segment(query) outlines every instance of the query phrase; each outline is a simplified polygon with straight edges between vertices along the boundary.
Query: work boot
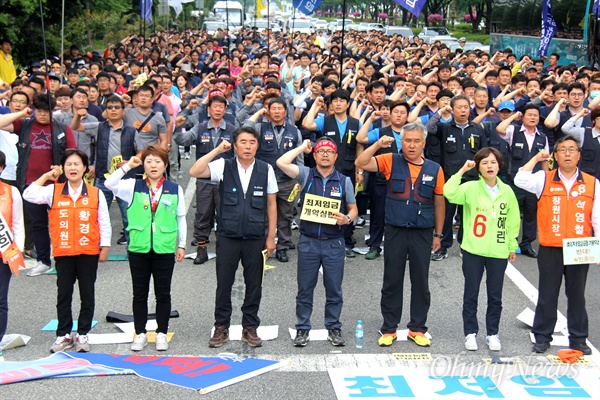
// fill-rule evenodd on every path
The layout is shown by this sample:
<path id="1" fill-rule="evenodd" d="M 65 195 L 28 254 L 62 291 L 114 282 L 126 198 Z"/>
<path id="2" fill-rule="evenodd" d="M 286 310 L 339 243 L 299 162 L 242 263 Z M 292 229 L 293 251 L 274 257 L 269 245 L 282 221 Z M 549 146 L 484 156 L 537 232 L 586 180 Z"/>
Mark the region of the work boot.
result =
<path id="1" fill-rule="evenodd" d="M 194 260 L 194 265 L 199 265 L 204 263 L 208 260 L 208 256 L 207 249 L 206 245 L 198 245 L 196 258 Z"/>

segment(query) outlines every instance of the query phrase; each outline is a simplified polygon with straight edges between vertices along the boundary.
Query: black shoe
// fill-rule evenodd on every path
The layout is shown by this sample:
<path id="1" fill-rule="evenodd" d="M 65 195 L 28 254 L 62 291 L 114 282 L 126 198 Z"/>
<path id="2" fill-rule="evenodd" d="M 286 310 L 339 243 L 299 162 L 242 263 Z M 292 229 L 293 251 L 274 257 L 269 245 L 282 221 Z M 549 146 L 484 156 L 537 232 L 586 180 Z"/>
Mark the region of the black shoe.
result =
<path id="1" fill-rule="evenodd" d="M 194 238 L 191 242 L 191 245 L 194 246 L 198 246 L 198 243 L 199 241 L 195 239 Z"/>
<path id="2" fill-rule="evenodd" d="M 296 245 L 294 243 L 290 243 L 288 246 L 289 251 L 290 250 L 292 250 L 296 249 Z"/>
<path id="3" fill-rule="evenodd" d="M 126 245 L 128 242 L 125 236 L 126 235 L 123 235 L 118 239 L 117 244 L 120 245 Z"/>
<path id="4" fill-rule="evenodd" d="M 345 341 L 343 337 L 340 329 L 329 329 L 328 332 L 328 338 L 327 338 L 332 344 L 332 345 L 337 347 L 340 346 L 345 346 Z"/>
<path id="5" fill-rule="evenodd" d="M 193 264 L 198 265 L 205 263 L 209 258 L 208 259 L 207 249 L 205 245 L 201 246 L 199 246 L 198 245 L 196 258 L 195 258 Z"/>
<path id="6" fill-rule="evenodd" d="M 584 355 L 591 355 L 592 351 L 590 347 L 584 342 L 579 342 L 581 343 L 570 343 L 569 348 L 575 350 L 581 351 Z"/>
<path id="7" fill-rule="evenodd" d="M 441 249 L 434 253 L 432 253 L 431 258 L 432 261 L 440 261 L 448 257 L 448 254 L 447 249 L 442 247 Z"/>
<path id="8" fill-rule="evenodd" d="M 305 347 L 309 341 L 309 330 L 299 329 L 297 331 L 295 339 L 293 341 L 293 345 L 297 347 Z"/>
<path id="9" fill-rule="evenodd" d="M 287 255 L 287 250 L 283 249 L 284 250 L 277 250 L 276 253 L 276 258 L 281 262 L 288 262 L 289 260 L 288 256 Z"/>
<path id="10" fill-rule="evenodd" d="M 521 254 L 531 258 L 537 258 L 537 253 L 531 248 L 524 250 L 521 251 Z"/>
<path id="11" fill-rule="evenodd" d="M 550 342 L 536 342 L 532 347 L 532 351 L 536 353 L 545 353 L 550 347 Z"/>
<path id="12" fill-rule="evenodd" d="M 349 258 L 353 258 L 357 256 L 356 255 L 351 248 L 346 248 L 345 253 L 345 257 Z"/>

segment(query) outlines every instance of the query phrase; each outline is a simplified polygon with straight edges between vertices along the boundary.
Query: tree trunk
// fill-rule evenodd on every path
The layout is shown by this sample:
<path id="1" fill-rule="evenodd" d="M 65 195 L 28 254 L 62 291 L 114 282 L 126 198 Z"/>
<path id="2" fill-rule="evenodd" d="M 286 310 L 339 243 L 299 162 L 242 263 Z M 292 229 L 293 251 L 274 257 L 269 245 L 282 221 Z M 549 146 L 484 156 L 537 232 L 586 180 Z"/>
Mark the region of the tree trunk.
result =
<path id="1" fill-rule="evenodd" d="M 486 0 L 486 6 L 487 4 L 486 13 L 486 28 L 485 33 L 489 35 L 490 33 L 492 21 L 493 13 L 493 0 Z"/>

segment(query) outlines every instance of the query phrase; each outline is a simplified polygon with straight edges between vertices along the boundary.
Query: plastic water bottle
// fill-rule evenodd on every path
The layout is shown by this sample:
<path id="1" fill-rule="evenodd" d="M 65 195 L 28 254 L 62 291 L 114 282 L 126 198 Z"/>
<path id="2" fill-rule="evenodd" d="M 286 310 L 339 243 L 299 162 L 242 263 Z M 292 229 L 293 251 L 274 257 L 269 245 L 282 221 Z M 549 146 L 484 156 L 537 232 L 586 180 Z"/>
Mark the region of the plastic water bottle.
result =
<path id="1" fill-rule="evenodd" d="M 355 331 L 355 347 L 359 349 L 363 347 L 364 343 L 364 330 L 362 320 L 358 320 Z"/>

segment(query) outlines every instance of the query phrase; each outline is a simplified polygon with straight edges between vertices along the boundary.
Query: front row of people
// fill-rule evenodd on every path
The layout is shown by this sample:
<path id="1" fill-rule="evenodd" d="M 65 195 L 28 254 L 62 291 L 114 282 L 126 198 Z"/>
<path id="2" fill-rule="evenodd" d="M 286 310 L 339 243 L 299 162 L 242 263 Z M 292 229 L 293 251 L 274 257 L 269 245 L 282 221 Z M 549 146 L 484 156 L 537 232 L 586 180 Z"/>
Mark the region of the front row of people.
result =
<path id="1" fill-rule="evenodd" d="M 381 295 L 382 328 L 379 346 L 390 346 L 397 337 L 396 332 L 402 316 L 403 278 L 408 257 L 411 283 L 411 299 L 408 338 L 420 346 L 430 346 L 426 323 L 430 302 L 428 277 L 430 253 L 440 248 L 445 211 L 444 195 L 451 203 L 464 205 L 464 238 L 461 245 L 463 274 L 465 279 L 462 314 L 466 350 L 478 350 L 477 300 L 484 269 L 487 279 L 486 343 L 491 351 L 502 349 L 498 334 L 502 303 L 502 286 L 508 261 L 515 261 L 519 228 L 519 208 L 513 191 L 497 177 L 504 159 L 494 148 L 481 149 L 446 181 L 439 165 L 422 157 L 428 131 L 419 123 L 404 125 L 400 152 L 375 155 L 379 149 L 389 148 L 395 139 L 384 135 L 355 160 L 360 169 L 383 173 L 387 179 L 384 273 Z M 246 289 L 242 312 L 243 340 L 251 346 L 261 346 L 258 312 L 262 294 L 263 250 L 269 255 L 275 250 L 276 204 L 277 183 L 272 166 L 255 158 L 259 136 L 253 128 L 242 127 L 232 135 L 236 158 L 212 160 L 233 147 L 227 140 L 194 163 L 189 175 L 220 182 L 220 208 L 217 237 L 215 328 L 208 346 L 221 347 L 228 339 L 232 311 L 231 292 L 239 262 L 243 264 Z M 549 153 L 541 150 L 515 177 L 515 185 L 535 194 L 539 198 L 540 228 L 539 295 L 533 329 L 536 338 L 535 353 L 547 351 L 556 319 L 557 298 L 563 274 L 566 282 L 570 347 L 587 354 L 588 319 L 585 309 L 585 283 L 589 265 L 563 265 L 562 238 L 600 237 L 600 182 L 578 169 L 580 143 L 569 135 L 557 142 L 553 151 L 557 170 L 532 173 L 535 163 L 548 160 Z M 56 259 L 58 292 L 57 305 L 58 321 L 57 338 L 50 351 L 57 352 L 76 346 L 76 351 L 90 351 L 87 336 L 94 312 L 94 285 L 99 262 L 107 261 L 111 230 L 105 197 L 82 179 L 90 164 L 85 153 L 68 149 L 60 163 L 23 191 L 23 197 L 29 202 L 49 205 L 53 254 Z M 297 333 L 292 343 L 296 346 L 308 345 L 314 292 L 321 265 L 326 293 L 325 322 L 329 340 L 335 347 L 346 344 L 341 331 L 342 289 L 345 252 L 343 227 L 358 217 L 352 182 L 334 168 L 338 146 L 326 136 L 313 144 L 307 140 L 278 159 L 277 167 L 300 184 L 303 205 L 298 246 L 298 291 L 296 299 Z M 140 351 L 147 345 L 146 328 L 150 276 L 154 281 L 157 321 L 156 350 L 168 350 L 166 337 L 171 306 L 171 281 L 175 261 L 183 260 L 186 234 L 185 207 L 182 187 L 163 178 L 169 155 L 159 146 L 149 146 L 112 174 L 104 185 L 129 205 L 127 211 L 131 241 L 128 250 L 133 289 L 133 308 L 136 337 L 130 349 Z M 12 223 L 15 242 L 22 248 L 22 212 L 18 213 L 19 194 L 2 183 L 0 197 L 11 193 L 12 214 L 3 200 L 1 214 Z M 77 335 L 72 337 L 71 302 L 75 280 L 79 281 L 82 304 Z M 0 337 L 5 333 L 8 278 L 0 288 Z M 292 162 L 302 153 L 314 153 L 316 168 L 299 167 Z M 145 179 L 120 179 L 131 169 L 143 165 Z M 475 167 L 480 180 L 461 184 L 463 174 Z"/>

